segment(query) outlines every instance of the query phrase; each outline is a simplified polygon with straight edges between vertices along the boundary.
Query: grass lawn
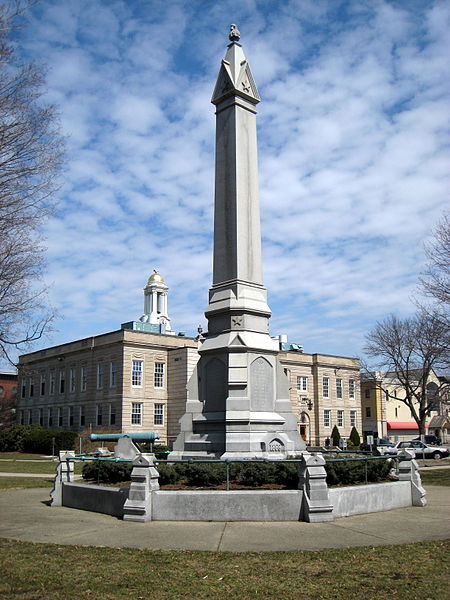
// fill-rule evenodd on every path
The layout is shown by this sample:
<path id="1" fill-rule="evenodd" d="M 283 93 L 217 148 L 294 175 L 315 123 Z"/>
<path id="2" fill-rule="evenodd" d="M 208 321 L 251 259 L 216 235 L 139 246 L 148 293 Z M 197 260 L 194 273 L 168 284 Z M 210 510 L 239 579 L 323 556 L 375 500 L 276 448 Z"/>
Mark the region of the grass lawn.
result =
<path id="1" fill-rule="evenodd" d="M 422 483 L 426 488 L 427 485 L 450 486 L 450 469 L 434 470 L 428 470 L 420 469 L 420 475 Z"/>
<path id="2" fill-rule="evenodd" d="M 17 600 L 65 600 L 71 598 L 105 600 L 189 599 L 193 600 L 234 598 L 241 600 L 282 598 L 288 600 L 346 600 L 350 598 L 372 600 L 439 600 L 448 597 L 449 542 L 437 541 L 395 546 L 354 548 L 313 552 L 304 551 L 247 553 L 242 554 L 187 551 L 159 551 L 66 546 L 5 540 L 0 540 L 0 563 L 3 576 L 0 583 L 0 597 Z"/>
<path id="3" fill-rule="evenodd" d="M 52 460 L 48 457 L 44 456 L 40 454 L 31 454 L 16 452 L 0 452 L 0 459 L 26 460 Z"/>
<path id="4" fill-rule="evenodd" d="M 37 474 L 41 473 L 46 474 L 54 473 L 58 463 L 50 459 L 31 460 L 23 459 L 28 455 L 16 454 L 13 459 L 5 460 L 0 460 L 0 473 L 30 473 Z M 75 463 L 75 474 L 81 474 L 83 465 L 80 463 Z M 6 453 L 0 453 L 0 459 L 7 458 Z"/>
<path id="5" fill-rule="evenodd" d="M 12 477 L 2 476 L 0 479 L 0 490 L 21 489 L 35 488 L 42 487 L 49 487 L 49 488 L 53 486 L 53 479 L 39 478 L 16 477 Z"/>

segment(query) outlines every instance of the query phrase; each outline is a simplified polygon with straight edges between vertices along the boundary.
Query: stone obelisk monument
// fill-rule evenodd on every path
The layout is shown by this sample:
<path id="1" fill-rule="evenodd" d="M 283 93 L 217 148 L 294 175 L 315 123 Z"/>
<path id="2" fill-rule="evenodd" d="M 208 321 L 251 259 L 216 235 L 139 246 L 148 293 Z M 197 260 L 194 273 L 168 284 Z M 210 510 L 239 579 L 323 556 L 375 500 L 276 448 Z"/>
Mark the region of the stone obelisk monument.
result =
<path id="1" fill-rule="evenodd" d="M 305 446 L 298 433 L 289 398 L 288 380 L 278 360 L 278 342 L 269 337 L 268 322 L 271 313 L 267 303 L 267 294 L 262 279 L 261 243 L 258 186 L 256 106 L 260 99 L 249 65 L 239 41 L 239 30 L 232 24 L 227 53 L 222 62 L 212 99 L 216 109 L 216 144 L 213 282 L 205 315 L 208 320 L 208 331 L 199 352 L 200 359 L 188 386 L 188 398 L 185 415 L 181 420 L 181 432 L 175 442 L 171 458 L 219 456 L 223 458 L 283 458 L 301 453 Z"/>

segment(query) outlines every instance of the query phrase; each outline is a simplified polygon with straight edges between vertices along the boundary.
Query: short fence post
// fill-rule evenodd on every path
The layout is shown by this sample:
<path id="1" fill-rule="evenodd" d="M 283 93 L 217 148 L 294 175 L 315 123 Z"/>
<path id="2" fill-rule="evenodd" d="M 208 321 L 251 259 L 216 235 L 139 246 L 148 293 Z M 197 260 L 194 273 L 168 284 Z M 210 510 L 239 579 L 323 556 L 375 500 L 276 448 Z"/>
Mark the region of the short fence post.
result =
<path id="1" fill-rule="evenodd" d="M 56 475 L 54 481 L 53 488 L 50 494 L 51 501 L 50 506 L 63 506 L 63 487 L 65 483 L 69 483 L 73 478 L 74 468 L 73 462 L 67 459 L 75 455 L 74 451 L 60 451 L 59 455 L 60 457 L 60 461 L 56 469 Z"/>
<path id="2" fill-rule="evenodd" d="M 144 522 L 152 520 L 152 492 L 159 490 L 159 474 L 154 464 L 154 456 L 150 454 L 139 454 L 132 463 L 133 467 L 131 475 L 131 484 L 128 498 L 125 503 L 123 509 L 123 519 L 131 521 Z"/>
<path id="3" fill-rule="evenodd" d="M 311 455 L 305 452 L 302 456 L 302 461 L 299 468 L 299 489 L 303 490 L 303 496 L 301 514 L 301 518 L 308 522 L 320 522 L 333 520 L 332 512 L 333 508 L 330 500 L 328 488 L 326 481 L 325 460 L 321 454 Z"/>
<path id="4" fill-rule="evenodd" d="M 405 449 L 399 457 L 399 462 L 398 469 L 400 481 L 411 481 L 411 488 L 412 506 L 426 506 L 427 502 L 426 497 L 426 490 L 423 488 L 419 472 L 418 464 L 414 458 L 414 453 Z"/>

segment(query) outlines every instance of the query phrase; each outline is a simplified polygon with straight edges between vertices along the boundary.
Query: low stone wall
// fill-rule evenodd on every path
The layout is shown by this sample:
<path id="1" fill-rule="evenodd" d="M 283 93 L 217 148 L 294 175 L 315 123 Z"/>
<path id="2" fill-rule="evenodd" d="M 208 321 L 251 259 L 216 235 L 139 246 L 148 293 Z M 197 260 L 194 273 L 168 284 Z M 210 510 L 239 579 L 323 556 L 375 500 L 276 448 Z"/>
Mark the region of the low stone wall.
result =
<path id="1" fill-rule="evenodd" d="M 123 516 L 123 508 L 128 496 L 129 488 L 118 488 L 74 483 L 64 482 L 62 488 L 62 505 L 67 507 L 101 513 L 119 517 Z"/>
<path id="2" fill-rule="evenodd" d="M 87 485 L 73 482 L 73 467 L 63 459 L 58 466 L 53 489 L 51 493 L 52 506 L 63 506 L 113 515 L 127 520 L 143 522 L 152 520 L 183 521 L 295 521 L 322 522 L 352 515 L 376 512 L 411 506 L 426 506 L 426 493 L 421 484 L 417 462 L 408 455 L 399 464 L 398 471 L 399 481 L 385 483 L 328 489 L 326 482 L 325 461 L 320 454 L 312 455 L 305 452 L 299 467 L 299 490 L 165 491 L 159 490 L 158 473 L 152 455 L 141 454 L 134 459 L 130 489 Z"/>
<path id="3" fill-rule="evenodd" d="M 329 491 L 330 500 L 333 507 L 332 514 L 333 518 L 345 517 L 353 515 L 377 512 L 406 507 L 412 505 L 412 500 L 411 483 L 408 481 L 398 481 L 394 482 L 337 488 L 330 488 Z"/>
<path id="4" fill-rule="evenodd" d="M 303 494 L 302 490 L 282 490 L 272 491 L 264 490 L 244 491 L 240 490 L 226 491 L 160 491 L 153 492 L 152 505 L 152 520 L 183 521 L 299 521 L 301 516 Z"/>

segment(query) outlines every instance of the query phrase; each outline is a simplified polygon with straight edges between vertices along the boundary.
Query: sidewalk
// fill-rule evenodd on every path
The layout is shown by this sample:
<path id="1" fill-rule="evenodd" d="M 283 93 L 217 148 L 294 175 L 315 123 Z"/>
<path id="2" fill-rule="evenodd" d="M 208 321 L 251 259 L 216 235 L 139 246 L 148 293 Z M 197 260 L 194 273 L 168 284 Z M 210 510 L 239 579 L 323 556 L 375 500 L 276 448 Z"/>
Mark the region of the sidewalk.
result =
<path id="1" fill-rule="evenodd" d="M 26 541 L 56 543 L 62 545 L 81 545 L 159 549 L 182 549 L 216 551 L 254 551 L 315 550 L 330 548 L 389 545 L 450 538 L 449 504 L 450 500 L 450 487 L 428 486 L 427 491 L 428 506 L 424 507 L 411 507 L 338 519 L 330 523 L 278 522 L 162 522 L 136 523 L 123 521 L 110 516 L 62 507 L 48 507 L 49 488 L 0 491 L 0 536 Z"/>

